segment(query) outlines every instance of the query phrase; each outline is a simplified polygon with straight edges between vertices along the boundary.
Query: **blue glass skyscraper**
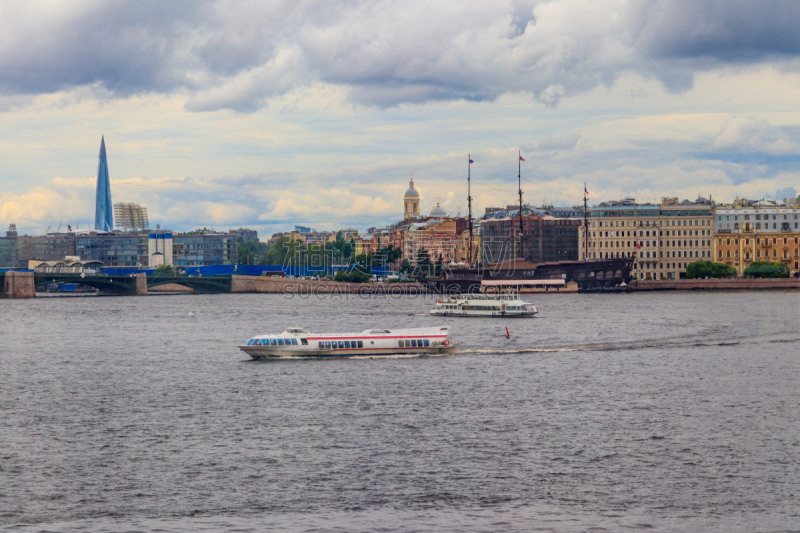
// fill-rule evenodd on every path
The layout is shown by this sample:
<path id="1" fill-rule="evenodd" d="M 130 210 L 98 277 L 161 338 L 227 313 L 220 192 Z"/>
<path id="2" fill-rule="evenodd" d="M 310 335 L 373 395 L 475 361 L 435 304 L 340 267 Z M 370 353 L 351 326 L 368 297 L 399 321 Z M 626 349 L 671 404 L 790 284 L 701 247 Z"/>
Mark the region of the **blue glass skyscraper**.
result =
<path id="1" fill-rule="evenodd" d="M 109 173 L 108 169 L 106 152 L 103 135 L 101 141 L 97 178 L 96 201 L 95 226 L 95 230 L 105 231 L 109 231 L 113 230 L 113 216 L 110 189 Z"/>

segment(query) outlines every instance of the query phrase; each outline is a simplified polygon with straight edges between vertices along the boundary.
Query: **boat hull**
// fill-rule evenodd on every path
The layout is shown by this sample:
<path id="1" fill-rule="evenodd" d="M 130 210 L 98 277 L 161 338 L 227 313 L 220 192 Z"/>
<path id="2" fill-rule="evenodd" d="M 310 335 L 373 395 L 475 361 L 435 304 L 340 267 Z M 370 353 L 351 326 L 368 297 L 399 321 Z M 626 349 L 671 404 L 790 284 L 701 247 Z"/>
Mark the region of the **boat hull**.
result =
<path id="1" fill-rule="evenodd" d="M 331 333 L 315 334 L 303 328 L 288 328 L 283 334 L 270 334 L 253 337 L 246 344 L 238 346 L 240 350 L 257 359 L 268 358 L 303 358 L 364 357 L 410 355 L 429 355 L 449 353 L 456 348 L 448 338 L 449 327 L 436 327 L 386 330 L 382 329 L 366 330 L 359 333 Z"/>
<path id="2" fill-rule="evenodd" d="M 520 313 L 500 312 L 495 312 L 485 311 L 481 312 L 477 311 L 462 311 L 458 310 L 454 311 L 441 311 L 433 310 L 428 313 L 433 316 L 456 317 L 508 318 L 534 318 L 537 313 L 533 312 Z"/>
<path id="3" fill-rule="evenodd" d="M 451 345 L 446 347 L 398 348 L 377 349 L 373 348 L 360 350 L 306 350 L 302 351 L 294 350 L 281 350 L 271 346 L 239 345 L 239 349 L 256 359 L 279 358 L 333 358 L 390 356 L 407 355 L 434 355 L 450 353 L 455 350 L 455 346 Z"/>

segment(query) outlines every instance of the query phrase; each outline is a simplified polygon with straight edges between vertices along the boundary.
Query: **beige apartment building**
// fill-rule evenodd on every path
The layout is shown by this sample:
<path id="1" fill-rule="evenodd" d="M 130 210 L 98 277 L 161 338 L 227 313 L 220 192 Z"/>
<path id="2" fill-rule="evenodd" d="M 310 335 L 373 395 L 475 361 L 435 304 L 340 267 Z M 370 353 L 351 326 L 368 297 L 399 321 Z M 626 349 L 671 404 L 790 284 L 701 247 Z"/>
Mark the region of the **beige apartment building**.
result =
<path id="1" fill-rule="evenodd" d="M 685 278 L 688 264 L 700 260 L 712 260 L 714 248 L 713 205 L 710 200 L 700 198 L 693 202 L 686 200 L 679 202 L 677 198 L 664 198 L 660 204 L 640 204 L 630 197 L 621 201 L 605 202 L 588 210 L 588 227 L 580 229 L 579 255 L 580 259 L 635 258 L 632 274 L 643 280 L 649 277 L 656 279 L 664 278 L 671 279 Z M 584 235 L 588 229 L 588 240 Z"/>
<path id="2" fill-rule="evenodd" d="M 713 255 L 716 261 L 736 268 L 738 274 L 742 276 L 747 266 L 756 261 L 784 262 L 791 272 L 797 272 L 800 265 L 800 206 L 777 205 L 769 201 L 761 201 L 751 205 L 744 205 L 740 202 L 735 205 L 717 207 L 715 213 L 715 247 Z"/>

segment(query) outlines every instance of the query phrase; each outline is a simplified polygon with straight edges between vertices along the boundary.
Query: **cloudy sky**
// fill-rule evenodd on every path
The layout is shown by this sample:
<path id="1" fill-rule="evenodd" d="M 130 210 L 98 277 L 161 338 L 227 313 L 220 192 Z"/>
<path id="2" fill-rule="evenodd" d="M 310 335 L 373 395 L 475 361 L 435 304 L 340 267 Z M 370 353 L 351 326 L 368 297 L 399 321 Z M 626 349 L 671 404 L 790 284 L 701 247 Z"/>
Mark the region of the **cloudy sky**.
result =
<path id="1" fill-rule="evenodd" d="M 517 150 L 523 153 L 523 188 L 526 202 L 565 205 L 581 204 L 584 181 L 594 203 L 627 195 L 644 202 L 667 196 L 725 199 L 796 196 L 800 175 L 800 2 L 716 0 L 493 0 L 185 1 L 126 0 L 110 2 L 3 2 L 0 12 L 0 225 L 14 224 L 29 235 L 59 226 L 86 227 L 93 222 L 97 158 L 101 134 L 106 138 L 113 200 L 146 204 L 152 222 L 171 229 L 253 227 L 265 235 L 301 224 L 323 229 L 378 226 L 400 219 L 403 195 L 412 172 L 426 212 L 438 201 L 450 212 L 466 211 L 467 154 L 471 152 L 475 212 L 516 200 Z"/>

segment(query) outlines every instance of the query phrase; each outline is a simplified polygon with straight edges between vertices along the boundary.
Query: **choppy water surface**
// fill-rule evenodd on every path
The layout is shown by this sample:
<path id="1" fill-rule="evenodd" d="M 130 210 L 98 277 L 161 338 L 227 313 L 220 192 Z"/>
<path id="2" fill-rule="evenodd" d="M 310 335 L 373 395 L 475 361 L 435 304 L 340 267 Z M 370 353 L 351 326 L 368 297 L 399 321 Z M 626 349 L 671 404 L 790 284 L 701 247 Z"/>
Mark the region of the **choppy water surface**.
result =
<path id="1" fill-rule="evenodd" d="M 682 531 L 784 531 L 800 529 L 800 293 L 766 292 L 605 295 L 544 295 L 524 298 L 540 305 L 541 317 L 533 320 L 445 319 L 426 316 L 431 300 L 400 298 L 287 299 L 279 295 L 197 295 L 0 301 L 0 529 L 12 531 L 455 531 L 615 531 L 631 529 Z M 451 324 L 461 348 L 458 353 L 440 357 L 253 362 L 234 347 L 254 334 L 282 331 L 286 325 L 303 325 L 318 331 L 355 331 L 375 327 L 411 327 Z"/>

